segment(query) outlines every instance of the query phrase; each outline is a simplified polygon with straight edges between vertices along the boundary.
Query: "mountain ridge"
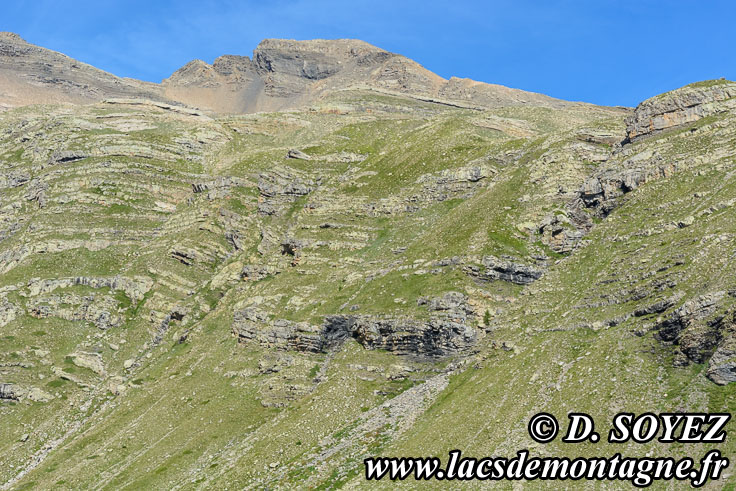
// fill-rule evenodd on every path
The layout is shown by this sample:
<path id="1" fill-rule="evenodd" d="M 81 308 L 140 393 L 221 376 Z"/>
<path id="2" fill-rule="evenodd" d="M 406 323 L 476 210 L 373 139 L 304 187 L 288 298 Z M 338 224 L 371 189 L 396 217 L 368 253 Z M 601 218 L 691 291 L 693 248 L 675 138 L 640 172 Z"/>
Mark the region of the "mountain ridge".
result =
<path id="1" fill-rule="evenodd" d="M 237 55 L 221 55 L 211 65 L 201 60 L 191 60 L 159 84 L 118 77 L 60 53 L 28 43 L 16 33 L 3 33 L 0 37 L 0 107 L 14 107 L 41 102 L 90 103 L 113 97 L 147 98 L 162 102 L 184 104 L 215 113 L 241 113 L 293 109 L 309 106 L 335 90 L 366 89 L 394 93 L 426 100 L 483 108 L 525 105 L 548 107 L 561 107 L 579 103 L 563 101 L 541 94 L 455 77 L 446 80 L 404 56 L 389 52 L 361 40 L 349 39 L 299 41 L 279 39 L 263 39 L 253 51 L 252 57 Z"/>

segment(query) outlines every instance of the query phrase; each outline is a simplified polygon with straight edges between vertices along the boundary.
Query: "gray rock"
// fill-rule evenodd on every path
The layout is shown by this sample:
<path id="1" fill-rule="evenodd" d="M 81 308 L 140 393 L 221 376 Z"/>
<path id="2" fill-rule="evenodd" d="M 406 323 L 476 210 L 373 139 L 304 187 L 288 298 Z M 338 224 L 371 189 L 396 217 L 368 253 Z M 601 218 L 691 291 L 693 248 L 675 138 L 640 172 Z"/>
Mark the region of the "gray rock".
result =
<path id="1" fill-rule="evenodd" d="M 249 307 L 236 312 L 234 316 L 233 331 L 241 342 L 256 342 L 263 346 L 283 350 L 314 352 L 325 352 L 333 349 L 349 338 L 354 338 L 367 349 L 383 349 L 398 355 L 408 355 L 422 357 L 434 357 L 465 353 L 477 342 L 477 332 L 469 325 L 468 318 L 471 312 L 467 304 L 467 297 L 459 293 L 451 292 L 440 297 L 421 301 L 433 313 L 426 322 L 410 318 L 394 318 L 386 316 L 362 315 L 333 315 L 325 317 L 322 327 L 302 322 L 295 322 L 282 319 L 271 320 L 267 312 L 255 307 Z"/>
<path id="2" fill-rule="evenodd" d="M 492 256 L 487 256 L 482 259 L 482 265 L 485 269 L 472 265 L 465 266 L 464 271 L 468 274 L 482 281 L 502 280 L 521 285 L 526 285 L 531 283 L 542 277 L 544 270 L 537 267 L 524 264 L 512 261 L 513 258 L 503 259 Z"/>
<path id="3" fill-rule="evenodd" d="M 494 175 L 495 169 L 488 166 L 470 165 L 454 169 L 446 169 L 438 173 L 422 175 L 417 181 L 423 185 L 421 193 L 411 197 L 409 201 L 420 203 L 424 202 L 428 203 L 456 198 L 469 198 L 484 185 L 483 181 Z"/>
<path id="4" fill-rule="evenodd" d="M 554 251 L 558 253 L 568 253 L 573 251 L 585 234 L 585 230 L 580 229 L 575 226 L 568 217 L 558 214 L 554 214 L 545 218 L 539 226 L 539 231 L 542 236 L 542 242 L 547 245 Z"/>
<path id="5" fill-rule="evenodd" d="M 48 188 L 48 183 L 37 178 L 33 178 L 29 183 L 26 190 L 25 198 L 29 201 L 34 201 L 38 204 L 39 208 L 44 208 L 46 204 L 46 192 Z"/>
<path id="6" fill-rule="evenodd" d="M 657 331 L 654 336 L 662 341 L 678 345 L 675 361 L 675 366 L 683 366 L 691 363 L 709 363 L 707 375 L 713 381 L 720 384 L 736 381 L 736 326 L 735 313 L 731 311 L 724 314 L 719 314 L 718 307 L 726 292 L 719 291 L 707 294 L 686 302 L 653 328 Z"/>
<path id="7" fill-rule="evenodd" d="M 648 306 L 639 308 L 635 310 L 633 315 L 636 317 L 639 317 L 656 313 L 658 314 L 664 312 L 673 306 L 677 302 L 683 297 L 683 293 L 679 292 L 678 293 L 666 299 L 664 299 L 653 304 Z"/>
<path id="8" fill-rule="evenodd" d="M 15 320 L 21 309 L 14 304 L 10 302 L 4 298 L 0 300 L 0 327 L 3 327 L 12 321 Z"/>
<path id="9" fill-rule="evenodd" d="M 473 328 L 466 324 L 464 318 L 450 319 L 436 317 L 424 322 L 411 319 L 381 318 L 370 316 L 360 316 L 354 318 L 354 322 L 351 327 L 353 337 L 362 345 L 369 349 L 383 349 L 399 355 L 430 356 L 445 356 L 465 352 L 474 345 L 477 339 L 477 334 Z"/>
<path id="10" fill-rule="evenodd" d="M 464 315 L 470 312 L 467 309 L 467 296 L 458 292 L 448 292 L 441 296 L 432 298 L 421 297 L 417 300 L 418 305 L 426 305 L 429 311 L 454 311 L 463 312 Z"/>
<path id="11" fill-rule="evenodd" d="M 172 248 L 170 251 L 170 256 L 183 264 L 187 266 L 193 265 L 197 257 L 196 251 L 190 249 L 176 248 Z"/>
<path id="12" fill-rule="evenodd" d="M 258 186 L 260 197 L 258 205 L 258 210 L 261 215 L 281 215 L 300 197 L 308 194 L 315 189 L 319 182 L 285 173 L 270 172 L 259 174 Z"/>
<path id="13" fill-rule="evenodd" d="M 708 378 L 719 385 L 724 385 L 732 382 L 736 382 L 736 326 L 733 317 L 728 321 L 729 325 L 726 328 L 718 347 L 710 359 L 707 374 Z"/>
<path id="14" fill-rule="evenodd" d="M 26 172 L 18 171 L 14 171 L 0 176 L 0 189 L 9 188 L 13 188 L 23 186 L 31 180 L 30 174 Z"/>
<path id="15" fill-rule="evenodd" d="M 295 149 L 290 149 L 287 153 L 286 159 L 287 158 L 292 159 L 307 160 L 311 160 L 311 156 L 310 156 L 303 152 Z"/>
<path id="16" fill-rule="evenodd" d="M 89 157 L 90 155 L 84 151 L 78 150 L 58 150 L 53 152 L 48 161 L 48 165 L 53 165 L 61 163 L 73 162 L 75 161 L 84 159 Z"/>
<path id="17" fill-rule="evenodd" d="M 321 352 L 326 350 L 329 344 L 327 337 L 323 332 L 325 328 L 304 322 L 294 322 L 282 319 L 270 320 L 269 315 L 264 311 L 254 307 L 250 307 L 234 313 L 233 332 L 237 335 L 240 342 L 254 341 L 265 347 L 286 350 L 313 352 Z"/>
<path id="18" fill-rule="evenodd" d="M 19 397 L 15 390 L 13 384 L 4 383 L 0 385 L 0 400 L 7 400 L 18 401 Z"/>
<path id="19" fill-rule="evenodd" d="M 627 137 L 630 141 L 674 127 L 694 122 L 704 117 L 736 106 L 736 84 L 728 81 L 709 81 L 704 83 L 694 84 L 649 99 L 638 105 L 633 114 L 626 119 L 627 129 Z"/>
<path id="20" fill-rule="evenodd" d="M 713 293 L 706 294 L 695 299 L 685 302 L 683 306 L 674 311 L 671 315 L 656 326 L 657 335 L 662 341 L 672 342 L 676 341 L 681 332 L 688 327 L 694 322 L 705 318 L 714 312 L 720 299 L 725 296 L 725 292 L 720 291 Z"/>
<path id="21" fill-rule="evenodd" d="M 578 192 L 578 196 L 586 208 L 597 208 L 599 216 L 606 217 L 615 207 L 617 198 L 636 189 L 644 183 L 662 178 L 671 176 L 677 169 L 677 164 L 670 162 L 662 162 L 660 158 L 655 155 L 650 158 L 632 158 L 623 163 L 625 170 L 606 169 L 597 175 L 589 178 L 585 181 Z"/>
<path id="22" fill-rule="evenodd" d="M 275 275 L 280 273 L 280 270 L 274 266 L 268 265 L 247 265 L 243 267 L 240 275 L 243 280 L 250 281 L 257 281 L 264 278 Z"/>

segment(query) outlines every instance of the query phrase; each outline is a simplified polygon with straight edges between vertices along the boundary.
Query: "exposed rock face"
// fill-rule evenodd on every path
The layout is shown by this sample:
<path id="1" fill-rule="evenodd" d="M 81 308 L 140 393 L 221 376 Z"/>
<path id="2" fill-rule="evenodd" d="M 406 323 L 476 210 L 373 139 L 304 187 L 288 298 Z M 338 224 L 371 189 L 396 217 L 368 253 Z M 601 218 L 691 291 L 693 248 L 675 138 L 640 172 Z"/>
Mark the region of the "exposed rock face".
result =
<path id="1" fill-rule="evenodd" d="M 724 385 L 732 382 L 736 382 L 736 320 L 732 317 L 724 322 L 724 327 L 721 340 L 718 347 L 710 359 L 707 375 L 712 381 L 720 385 Z"/>
<path id="2" fill-rule="evenodd" d="M 586 207 L 598 207 L 604 217 L 614 208 L 616 198 L 636 189 L 641 185 L 649 181 L 671 176 L 676 170 L 676 166 L 671 163 L 662 163 L 657 165 L 657 158 L 648 159 L 644 156 L 636 156 L 625 162 L 626 171 L 608 170 L 585 181 L 580 191 L 580 197 Z"/>
<path id="3" fill-rule="evenodd" d="M 233 330 L 241 341 L 254 341 L 264 346 L 285 350 L 323 352 L 334 348 L 351 336 L 367 349 L 383 349 L 399 355 L 424 356 L 444 356 L 466 352 L 477 342 L 477 332 L 467 324 L 472 311 L 468 306 L 466 296 L 456 292 L 450 292 L 441 297 L 420 299 L 419 304 L 425 306 L 432 313 L 428 322 L 409 318 L 394 318 L 386 316 L 360 315 L 328 315 L 321 327 L 304 322 L 294 322 L 282 319 L 270 320 L 268 313 L 254 306 L 235 312 Z"/>
<path id="4" fill-rule="evenodd" d="M 241 271 L 240 276 L 243 280 L 250 281 L 257 281 L 264 278 L 275 275 L 280 273 L 280 271 L 276 266 L 268 265 L 245 265 Z"/>
<path id="5" fill-rule="evenodd" d="M 66 295 L 53 295 L 43 296 L 29 302 L 29 315 L 36 318 L 44 318 L 55 317 L 72 321 L 85 321 L 95 325 L 98 329 L 105 330 L 121 325 L 125 318 L 117 312 L 117 301 L 111 297 L 100 295 L 89 295 L 81 296 L 68 294 Z"/>
<path id="6" fill-rule="evenodd" d="M 580 207 L 593 209 L 598 218 L 605 218 L 617 205 L 617 199 L 648 182 L 670 177 L 680 170 L 680 163 L 647 149 L 631 155 L 630 143 L 636 139 L 668 129 L 692 123 L 704 117 L 733 109 L 736 105 L 736 83 L 721 80 L 696 83 L 655 97 L 642 102 L 626 119 L 626 138 L 614 153 L 619 152 L 630 157 L 624 159 L 615 167 L 606 167 L 585 180 L 569 207 L 572 211 Z M 566 252 L 577 245 L 591 225 L 578 220 L 572 220 L 576 231 L 564 231 L 556 226 L 549 228 L 543 223 L 540 231 L 546 236 L 551 232 L 554 237 L 545 237 L 545 242 L 558 252 Z M 582 138 L 595 140 L 585 132 Z M 690 222 L 678 225 L 689 226 Z"/>
<path id="7" fill-rule="evenodd" d="M 464 294 L 457 292 L 448 292 L 442 296 L 430 298 L 426 297 L 421 297 L 417 300 L 417 304 L 420 306 L 426 305 L 428 310 L 434 312 L 443 312 L 454 316 L 463 318 L 468 314 L 472 313 L 472 310 L 469 310 L 467 303 L 468 299 Z"/>
<path id="8" fill-rule="evenodd" d="M 543 95 L 453 77 L 448 81 L 429 71 L 413 61 L 358 40 L 320 40 L 300 41 L 268 39 L 261 42 L 253 52 L 252 59 L 244 56 L 222 56 L 209 65 L 199 60 L 192 61 L 162 83 L 166 96 L 186 103 L 220 112 L 252 112 L 262 110 L 276 110 L 312 103 L 334 88 L 349 89 L 370 89 L 383 92 L 397 92 L 424 100 L 475 107 L 500 107 L 512 105 L 532 104 L 559 108 L 569 104 Z"/>
<path id="9" fill-rule="evenodd" d="M 638 188 L 648 182 L 670 177 L 681 170 L 683 164 L 676 159 L 666 158 L 658 152 L 649 149 L 639 150 L 630 143 L 639 138 L 672 128 L 689 124 L 707 116 L 736 109 L 736 83 L 720 80 L 696 83 L 655 97 L 641 103 L 626 119 L 626 138 L 619 144 L 614 144 L 609 153 L 610 157 L 621 155 L 616 165 L 603 167 L 585 180 L 568 206 L 572 220 L 560 220 L 558 216 L 549 217 L 539 225 L 544 242 L 557 252 L 569 252 L 575 248 L 591 226 L 583 214 L 575 213 L 579 209 L 592 208 L 596 217 L 605 218 L 618 206 L 618 198 Z M 582 140 L 611 145 L 615 133 L 581 130 L 578 137 Z M 688 226 L 693 222 L 683 223 L 678 226 Z"/>
<path id="10" fill-rule="evenodd" d="M 23 172 L 15 172 L 11 171 L 0 175 L 0 189 L 13 188 L 23 186 L 31 180 L 30 174 Z"/>
<path id="11" fill-rule="evenodd" d="M 134 302 L 140 301 L 151 288 L 154 282 L 148 277 L 137 276 L 130 278 L 120 276 L 108 277 L 93 277 L 81 276 L 79 277 L 52 279 L 43 280 L 34 278 L 29 281 L 28 287 L 30 296 L 36 296 L 41 294 L 50 293 L 57 289 L 62 289 L 77 285 L 88 286 L 92 288 L 109 288 L 112 290 L 118 290 L 123 292 Z"/>
<path id="12" fill-rule="evenodd" d="M 52 400 L 54 396 L 36 387 L 33 387 L 29 389 L 11 384 L 4 383 L 0 385 L 0 401 L 21 401 L 26 399 L 35 402 L 39 402 L 43 403 Z"/>
<path id="13" fill-rule="evenodd" d="M 259 213 L 266 215 L 281 215 L 295 201 L 300 197 L 306 195 L 315 189 L 319 183 L 314 181 L 297 176 L 281 172 L 272 172 L 260 174 L 258 182 L 258 187 L 260 194 L 258 206 Z"/>
<path id="14" fill-rule="evenodd" d="M 656 325 L 656 337 L 663 341 L 677 344 L 679 349 L 676 354 L 674 364 L 680 366 L 687 365 L 691 362 L 702 364 L 708 362 L 707 376 L 715 382 L 722 385 L 736 380 L 736 314 L 732 311 L 719 315 L 719 305 L 726 293 L 720 291 L 703 295 L 685 303 Z M 657 305 L 650 310 L 658 310 L 666 309 L 666 304 Z"/>
<path id="15" fill-rule="evenodd" d="M 632 140 L 670 128 L 693 122 L 711 114 L 725 110 L 729 107 L 736 107 L 736 83 L 724 81 L 709 81 L 693 84 L 671 92 L 651 98 L 638 105 L 634 113 L 627 118 L 627 139 Z"/>
<path id="16" fill-rule="evenodd" d="M 554 251 L 558 253 L 568 253 L 573 251 L 584 235 L 584 231 L 579 228 L 566 216 L 557 214 L 546 217 L 539 226 L 539 231 L 542 235 L 542 241 Z"/>
<path id="17" fill-rule="evenodd" d="M 12 107 L 32 104 L 69 102 L 74 103 L 89 103 L 113 97 L 132 97 L 165 100 L 161 88 L 155 84 L 120 78 L 56 52 L 27 43 L 16 34 L 4 32 L 0 34 L 0 94 L 0 106 Z"/>
<path id="18" fill-rule="evenodd" d="M 472 165 L 467 166 L 455 169 L 448 169 L 436 174 L 429 174 L 421 176 L 418 181 L 423 187 L 421 194 L 411 197 L 409 201 L 416 202 L 423 202 L 442 201 L 454 198 L 467 198 L 473 195 L 476 190 L 483 186 L 485 181 L 495 173 L 495 169 L 488 166 Z"/>
<path id="19" fill-rule="evenodd" d="M 255 68 L 247 56 L 223 56 L 216 59 L 214 63 L 210 65 L 201 60 L 193 60 L 175 72 L 165 83 L 172 86 L 198 88 L 214 88 L 219 87 L 224 83 L 239 84 L 251 82 L 256 77 Z"/>
<path id="20" fill-rule="evenodd" d="M 192 183 L 192 191 L 196 194 L 207 192 L 207 198 L 210 200 L 227 197 L 231 194 L 233 188 L 248 185 L 244 179 L 229 177 L 219 177 L 210 181 L 202 181 Z"/>
<path id="21" fill-rule="evenodd" d="M 191 266 L 195 263 L 197 256 L 196 251 L 190 249 L 174 248 L 170 252 L 171 257 L 176 260 L 187 266 Z"/>
<path id="22" fill-rule="evenodd" d="M 645 306 L 639 308 L 634 311 L 633 315 L 637 317 L 654 314 L 658 314 L 664 312 L 673 306 L 678 301 L 685 295 L 681 292 L 677 292 L 676 294 L 668 298 L 661 300 L 650 305 Z"/>
<path id="23" fill-rule="evenodd" d="M 25 198 L 29 201 L 35 201 L 39 208 L 44 208 L 46 204 L 46 192 L 48 188 L 48 184 L 44 181 L 37 179 L 32 179 L 26 187 Z"/>
<path id="24" fill-rule="evenodd" d="M 442 79 L 418 66 L 412 70 L 403 70 L 399 68 L 380 70 L 381 66 L 397 59 L 400 66 L 414 63 L 358 40 L 326 40 L 297 41 L 268 39 L 261 42 L 253 52 L 252 59 L 242 56 L 222 56 L 211 65 L 195 59 L 162 83 L 166 95 L 191 104 L 208 107 L 219 112 L 247 112 L 282 109 L 310 102 L 328 89 L 323 82 L 330 79 L 332 87 L 345 87 L 369 83 L 374 78 L 379 79 L 372 84 L 393 86 L 394 79 L 404 77 L 406 87 L 410 78 L 413 82 L 424 81 L 427 90 L 433 88 L 433 82 L 441 83 Z M 415 72 L 422 75 L 410 77 Z"/>
<path id="25" fill-rule="evenodd" d="M 465 266 L 466 273 L 483 281 L 502 280 L 521 285 L 527 285 L 537 280 L 543 275 L 544 271 L 537 267 L 514 262 L 514 258 L 509 257 L 499 258 L 492 256 L 487 256 L 482 258 L 481 264 L 485 269 L 480 268 L 474 265 Z"/>
<path id="26" fill-rule="evenodd" d="M 18 396 L 12 384 L 2 383 L 4 384 L 0 384 L 0 400 L 18 400 Z"/>
<path id="27" fill-rule="evenodd" d="M 240 341 L 254 341 L 264 346 L 285 350 L 316 352 L 324 351 L 332 344 L 326 328 L 303 322 L 294 322 L 281 319 L 271 320 L 267 312 L 255 307 L 250 307 L 236 312 L 234 316 L 233 331 L 237 334 Z"/>
<path id="28" fill-rule="evenodd" d="M 368 316 L 356 316 L 352 325 L 353 335 L 360 344 L 369 349 L 382 349 L 401 355 L 428 356 L 444 356 L 466 351 L 473 346 L 477 338 L 477 334 L 471 327 L 464 323 L 464 318 L 453 319 L 436 317 L 431 319 L 427 322 L 422 322 L 411 319 L 379 318 Z"/>
<path id="29" fill-rule="evenodd" d="M 4 298 L 0 300 L 0 327 L 5 326 L 16 318 L 19 311 L 18 307 L 8 301 Z"/>
<path id="30" fill-rule="evenodd" d="M 311 157 L 305 153 L 301 151 L 294 149 L 290 149 L 287 153 L 287 158 L 302 160 L 311 160 Z"/>
<path id="31" fill-rule="evenodd" d="M 468 323 L 468 318 L 473 312 L 468 306 L 466 296 L 457 292 L 450 292 L 440 297 L 432 298 L 419 298 L 418 305 L 426 305 L 431 314 L 429 321 L 419 321 L 409 318 L 378 317 L 365 315 L 347 318 L 351 335 L 363 346 L 370 349 L 383 349 L 397 354 L 419 356 L 444 356 L 466 352 L 477 342 L 477 332 Z M 328 322 L 335 322 L 341 319 L 345 322 L 346 318 L 335 316 Z"/>
<path id="32" fill-rule="evenodd" d="M 705 318 L 714 312 L 717 307 L 718 301 L 725 296 L 725 292 L 716 292 L 701 296 L 696 299 L 687 301 L 683 306 L 673 312 L 670 316 L 657 326 L 658 335 L 661 340 L 671 342 L 677 340 L 681 333 L 694 322 Z"/>
<path id="33" fill-rule="evenodd" d="M 298 42 L 283 40 L 268 39 L 259 44 L 254 53 L 254 62 L 265 81 L 265 90 L 267 94 L 282 97 L 289 97 L 302 94 L 305 82 L 317 81 L 333 76 L 347 68 L 341 65 L 362 67 L 373 65 L 382 59 L 390 58 L 392 55 L 363 42 L 351 40 L 340 40 L 329 42 L 319 40 Z"/>
<path id="34" fill-rule="evenodd" d="M 48 165 L 55 165 L 55 164 L 72 162 L 86 158 L 90 156 L 88 153 L 82 151 L 76 150 L 58 150 L 53 152 L 48 161 Z"/>

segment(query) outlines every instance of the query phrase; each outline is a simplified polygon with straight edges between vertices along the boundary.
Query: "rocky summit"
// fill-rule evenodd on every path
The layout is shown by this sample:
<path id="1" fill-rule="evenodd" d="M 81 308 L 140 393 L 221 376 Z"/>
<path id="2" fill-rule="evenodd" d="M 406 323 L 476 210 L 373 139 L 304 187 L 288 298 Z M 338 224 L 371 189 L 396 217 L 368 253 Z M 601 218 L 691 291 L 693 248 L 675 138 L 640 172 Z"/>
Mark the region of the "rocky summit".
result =
<path id="1" fill-rule="evenodd" d="M 0 489 L 178 489 L 394 487 L 395 481 L 365 482 L 363 459 L 373 456 L 444 456 L 455 447 L 472 456 L 513 456 L 522 448 L 539 455 L 590 456 L 609 452 L 593 444 L 535 443 L 526 431 L 530 416 L 543 410 L 564 421 L 569 412 L 588 412 L 604 429 L 618 412 L 733 412 L 736 398 L 736 83 L 724 80 L 701 81 L 647 100 L 635 108 L 601 107 L 463 79 L 443 79 L 404 57 L 356 40 L 264 40 L 249 57 L 226 55 L 209 64 L 196 59 L 159 84 L 120 78 L 3 32 L 0 44 Z M 660 443 L 619 443 L 611 453 L 699 458 L 714 445 Z M 728 468 L 712 489 L 733 487 L 736 477 Z M 736 439 L 714 446 L 733 457 Z"/>

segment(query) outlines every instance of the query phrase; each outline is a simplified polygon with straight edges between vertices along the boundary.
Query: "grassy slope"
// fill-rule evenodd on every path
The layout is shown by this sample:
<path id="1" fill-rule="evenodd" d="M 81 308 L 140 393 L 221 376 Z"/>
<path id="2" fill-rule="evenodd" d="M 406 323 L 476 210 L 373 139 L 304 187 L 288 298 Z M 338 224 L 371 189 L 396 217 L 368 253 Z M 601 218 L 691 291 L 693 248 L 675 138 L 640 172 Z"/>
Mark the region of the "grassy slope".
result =
<path id="1" fill-rule="evenodd" d="M 693 226 L 635 238 L 632 233 L 678 220 L 736 195 L 730 172 L 733 162 L 705 161 L 668 179 L 650 183 L 626 197 L 614 214 L 593 229 L 586 247 L 553 265 L 545 277 L 527 289 L 503 283 L 478 285 L 452 267 L 439 274 L 412 274 L 433 260 L 455 255 L 509 254 L 524 259 L 546 251 L 537 240 L 519 232 L 516 225 L 563 206 L 564 200 L 546 192 L 561 183 L 579 182 L 595 165 L 569 165 L 562 156 L 575 144 L 576 127 L 620 127 L 622 116 L 602 110 L 503 109 L 485 114 L 355 93 L 339 102 L 356 107 L 408 107 L 391 113 L 253 115 L 205 123 L 149 115 L 157 129 L 128 132 L 79 130 L 78 148 L 95 148 L 95 133 L 136 140 L 163 153 L 152 159 L 124 156 L 100 158 L 126 167 L 151 168 L 153 178 L 100 166 L 91 158 L 67 165 L 48 193 L 53 199 L 81 186 L 104 201 L 57 203 L 39 211 L 22 199 L 23 188 L 9 191 L 41 227 L 2 242 L 5 251 L 27 240 L 46 241 L 58 234 L 58 209 L 67 213 L 70 233 L 90 239 L 90 231 L 73 223 L 99 224 L 97 236 L 117 237 L 104 229 L 127 229 L 133 237 L 155 230 L 143 248 L 122 242 L 98 251 L 77 248 L 63 252 L 33 255 L 2 276 L 1 286 L 26 282 L 28 278 L 105 275 L 152 276 L 154 287 L 139 304 L 117 297 L 127 322 L 102 333 L 85 322 L 21 317 L 2 328 L 2 362 L 16 358 L 33 363 L 28 369 L 5 369 L 3 381 L 42 386 L 59 396 L 49 403 L 3 405 L 0 433 L 4 481 L 26 465 L 29 456 L 80 423 L 18 486 L 98 489 L 265 485 L 334 487 L 349 480 L 360 485 L 362 446 L 375 455 L 441 455 L 455 447 L 475 456 L 507 454 L 532 445 L 524 427 L 532 413 L 545 409 L 561 418 L 570 410 L 591 412 L 601 424 L 619 410 L 733 410 L 733 386 L 719 387 L 704 379 L 703 365 L 672 369 L 672 348 L 630 331 L 652 319 L 633 320 L 609 329 L 572 328 L 578 324 L 609 319 L 655 300 L 581 309 L 584 302 L 653 282 L 658 276 L 677 274 L 677 289 L 687 294 L 735 287 L 728 271 L 733 239 L 715 242 L 715 234 L 733 234 L 733 207 L 697 220 Z M 475 359 L 450 378 L 450 384 L 407 432 L 397 423 L 355 436 L 355 427 L 380 404 L 436 375 L 449 361 L 434 365 L 363 349 L 351 342 L 334 355 L 287 353 L 291 360 L 276 373 L 261 373 L 260 364 L 280 363 L 279 355 L 255 345 L 238 345 L 230 330 L 233 308 L 259 295 L 275 316 L 316 323 L 346 303 L 361 305 L 361 313 L 390 312 L 424 315 L 415 298 L 459 289 L 498 314 Z M 417 213 L 378 217 L 364 213 L 363 204 L 414 195 L 421 175 L 461 166 L 482 156 L 500 172 L 471 198 L 424 204 Z M 306 176 L 321 175 L 324 185 L 281 217 L 257 217 L 257 173 L 275 169 Z M 263 226 L 306 239 L 364 241 L 356 250 L 322 247 L 307 252 L 296 269 L 279 255 L 262 257 L 256 252 Z M 106 382 L 65 361 L 74 349 L 99 347 L 111 375 L 125 376 L 126 394 L 113 397 Z M 237 261 L 246 264 L 273 263 L 282 273 L 255 283 L 230 283 L 213 291 L 207 284 L 212 275 Z M 689 137 L 665 136 L 635 144 L 670 155 L 704 153 L 713 130 Z M 43 128 L 50 147 L 74 148 L 65 129 L 78 123 L 62 120 L 62 126 L 27 109 L 4 114 L 5 125 L 27 117 Z M 250 183 L 232 189 L 229 199 L 190 194 L 190 182 L 206 180 L 209 175 L 237 176 Z M 182 325 L 173 323 L 158 346 L 150 346 L 156 317 L 179 303 L 192 308 Z M 242 251 L 234 251 L 224 238 L 220 208 L 245 216 Z M 287 148 L 300 148 L 315 156 L 349 152 L 365 155 L 362 163 L 283 160 Z M 17 141 L 5 140 L 4 164 L 43 173 Z M 189 268 L 168 256 L 175 244 L 213 253 Z M 572 448 L 554 444 L 534 449 L 547 454 L 600 453 L 606 450 L 586 445 Z M 186 134 L 203 159 L 190 160 L 168 146 Z M 508 133 L 472 123 L 480 117 L 516 118 Z M 91 388 L 51 375 L 41 358 L 66 369 Z M 309 213 L 302 206 L 326 196 L 343 207 Z M 679 253 L 693 261 L 647 277 Z M 632 446 L 620 448 L 626 454 L 666 453 L 668 449 Z M 388 379 L 398 364 L 414 368 L 407 379 Z M 394 262 L 409 267 L 364 280 Z M 163 200 L 177 207 L 174 213 L 158 211 L 154 202 Z M 131 357 L 142 365 L 129 374 L 121 364 Z M 163 176 L 172 178 L 156 188 L 137 188 Z M 675 453 L 697 455 L 703 450 L 675 445 Z M 313 228 L 329 219 L 345 226 L 338 229 Z M 64 293 L 89 294 L 83 287 L 71 287 Z M 185 328 L 192 330 L 186 342 L 177 342 Z M 520 139 L 517 129 L 522 122 L 529 135 Z M 25 302 L 17 292 L 8 293 L 10 301 Z M 49 350 L 47 357 L 34 355 L 33 348 Z M 408 249 L 398 256 L 390 252 L 398 246 Z M 94 179 L 81 183 L 74 172 Z M 497 349 L 504 340 L 514 351 Z M 611 276 L 620 283 L 600 283 Z M 114 294 L 96 288 L 95 295 Z M 728 441 L 724 453 L 734 452 Z"/>

